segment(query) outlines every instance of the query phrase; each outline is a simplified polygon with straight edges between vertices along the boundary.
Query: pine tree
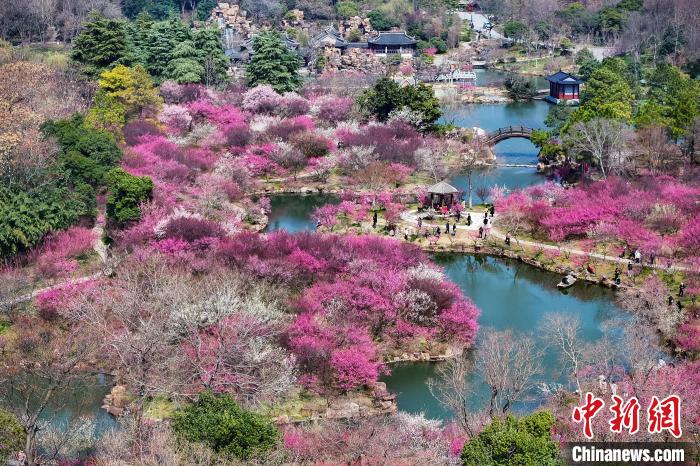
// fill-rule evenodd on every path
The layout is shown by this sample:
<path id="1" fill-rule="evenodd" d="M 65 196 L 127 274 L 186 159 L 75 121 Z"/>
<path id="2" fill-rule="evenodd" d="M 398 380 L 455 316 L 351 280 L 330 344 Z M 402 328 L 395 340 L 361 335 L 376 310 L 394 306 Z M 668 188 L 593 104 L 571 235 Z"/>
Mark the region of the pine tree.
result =
<path id="1" fill-rule="evenodd" d="M 203 67 L 205 71 L 203 78 L 204 83 L 208 85 L 222 82 L 226 80 L 229 61 L 223 50 L 219 35 L 219 31 L 215 29 L 203 29 L 194 31 L 193 36 L 195 47 L 199 55 L 199 62 Z"/>
<path id="2" fill-rule="evenodd" d="M 146 66 L 148 62 L 149 34 L 154 23 L 150 15 L 144 11 L 139 14 L 135 19 L 127 24 L 127 31 L 129 42 L 129 46 L 134 62 Z"/>
<path id="3" fill-rule="evenodd" d="M 277 32 L 265 31 L 256 36 L 253 46 L 253 55 L 247 69 L 248 86 L 252 87 L 263 84 L 268 84 L 279 93 L 296 90 L 301 84 L 301 78 L 297 72 L 300 65 L 300 60 L 296 53 L 288 49 Z"/>
<path id="4" fill-rule="evenodd" d="M 166 77 L 175 81 L 180 84 L 197 83 L 202 81 L 204 73 L 204 68 L 199 61 L 199 53 L 192 41 L 184 41 L 176 46 L 172 54 L 173 59 L 169 63 L 166 72 Z"/>
<path id="5" fill-rule="evenodd" d="M 147 61 L 146 68 L 153 77 L 157 79 L 163 76 L 168 65 L 171 59 L 171 54 L 176 44 L 169 25 L 167 22 L 155 22 L 148 35 L 147 56 Z"/>
<path id="6" fill-rule="evenodd" d="M 73 43 L 72 58 L 85 66 L 85 71 L 89 74 L 97 74 L 103 70 L 117 63 L 128 63 L 130 60 L 128 51 L 127 38 L 124 27 L 122 22 L 108 19 L 98 15 L 93 15 L 90 22 L 85 25 L 85 29 L 77 36 Z"/>

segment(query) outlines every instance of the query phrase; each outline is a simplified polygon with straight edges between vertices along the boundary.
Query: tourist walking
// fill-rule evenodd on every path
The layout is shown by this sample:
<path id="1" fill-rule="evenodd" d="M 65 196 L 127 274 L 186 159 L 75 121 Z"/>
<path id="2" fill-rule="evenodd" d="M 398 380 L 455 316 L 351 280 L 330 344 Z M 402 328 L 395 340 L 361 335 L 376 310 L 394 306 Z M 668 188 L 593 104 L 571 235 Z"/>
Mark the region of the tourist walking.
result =
<path id="1" fill-rule="evenodd" d="M 461 219 L 461 211 L 457 211 L 456 216 L 456 220 L 458 223 Z"/>
<path id="2" fill-rule="evenodd" d="M 616 267 L 614 271 L 614 280 L 615 284 L 620 285 L 621 281 L 620 279 L 621 271 L 619 267 Z"/>
<path id="3" fill-rule="evenodd" d="M 471 226 L 472 222 L 471 216 L 469 212 L 466 219 L 466 222 L 467 226 Z"/>
<path id="4" fill-rule="evenodd" d="M 446 233 L 449 233 L 450 228 L 449 219 L 446 223 L 445 229 Z"/>
<path id="5" fill-rule="evenodd" d="M 627 268 L 627 272 L 629 277 L 632 277 L 633 273 L 633 264 L 632 260 L 628 260 Z"/>
<path id="6" fill-rule="evenodd" d="M 483 227 L 480 226 L 478 231 L 479 233 L 479 238 L 482 239 L 483 237 L 484 231 Z"/>
<path id="7" fill-rule="evenodd" d="M 373 214 L 373 229 L 376 229 L 377 224 L 378 220 L 378 215 L 376 211 Z"/>
<path id="8" fill-rule="evenodd" d="M 452 225 L 452 235 L 453 237 L 456 236 L 456 223 Z"/>
<path id="9" fill-rule="evenodd" d="M 619 256 L 620 258 L 624 258 L 626 254 L 627 246 L 625 245 L 622 250 Z"/>
<path id="10" fill-rule="evenodd" d="M 485 226 L 487 226 L 489 221 L 488 222 L 488 218 L 485 217 L 483 220 L 484 227 Z"/>
<path id="11" fill-rule="evenodd" d="M 510 246 L 511 244 L 511 239 L 509 234 L 507 234 L 505 240 L 505 242 L 506 246 Z"/>
<path id="12" fill-rule="evenodd" d="M 678 296 L 681 297 L 685 296 L 684 295 L 684 291 L 686 287 L 686 286 L 682 281 L 679 286 Z"/>
<path id="13" fill-rule="evenodd" d="M 634 252 L 634 257 L 635 263 L 640 264 L 641 262 L 641 253 L 638 248 Z"/>
<path id="14" fill-rule="evenodd" d="M 422 226 L 422 218 L 420 217 L 418 217 L 417 223 L 419 230 Z"/>
<path id="15" fill-rule="evenodd" d="M 495 206 L 493 205 L 492 204 L 489 210 L 490 212 L 490 216 L 493 217 L 495 213 Z"/>

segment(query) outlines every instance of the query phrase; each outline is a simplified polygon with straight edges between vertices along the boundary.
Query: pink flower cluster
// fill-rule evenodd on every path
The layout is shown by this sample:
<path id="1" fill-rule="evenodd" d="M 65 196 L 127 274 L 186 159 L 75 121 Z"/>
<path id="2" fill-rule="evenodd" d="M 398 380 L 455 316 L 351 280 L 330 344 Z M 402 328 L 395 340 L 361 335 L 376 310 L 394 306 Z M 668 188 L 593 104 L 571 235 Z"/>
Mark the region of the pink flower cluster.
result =
<path id="1" fill-rule="evenodd" d="M 603 181 L 583 183 L 573 188 L 564 189 L 551 185 L 531 187 L 497 199 L 495 208 L 502 213 L 515 212 L 522 213 L 531 232 L 555 241 L 588 237 L 598 241 L 619 241 L 628 246 L 641 249 L 644 253 L 659 256 L 670 256 L 677 254 L 696 257 L 700 251 L 700 185 L 696 182 L 685 182 L 669 176 L 644 177 L 634 181 L 612 178 Z"/>
<path id="2" fill-rule="evenodd" d="M 92 251 L 93 244 L 97 238 L 91 229 L 76 226 L 64 231 L 57 232 L 48 237 L 37 252 L 38 256 L 37 260 L 38 270 L 41 275 L 46 278 L 50 278 L 68 275 L 78 268 L 78 263 L 75 259 Z"/>
<path id="3" fill-rule="evenodd" d="M 417 338 L 432 341 L 458 341 L 466 346 L 472 344 L 477 331 L 478 309 L 462 295 L 459 289 L 436 272 L 429 272 L 427 257 L 416 247 L 390 240 L 371 236 L 344 236 L 303 234 L 295 235 L 278 232 L 268 235 L 242 234 L 221 243 L 219 257 L 226 263 L 259 278 L 303 290 L 293 304 L 298 315 L 289 328 L 287 339 L 288 345 L 311 384 L 345 391 L 362 386 L 372 386 L 383 369 L 376 339 L 385 345 L 400 345 Z"/>

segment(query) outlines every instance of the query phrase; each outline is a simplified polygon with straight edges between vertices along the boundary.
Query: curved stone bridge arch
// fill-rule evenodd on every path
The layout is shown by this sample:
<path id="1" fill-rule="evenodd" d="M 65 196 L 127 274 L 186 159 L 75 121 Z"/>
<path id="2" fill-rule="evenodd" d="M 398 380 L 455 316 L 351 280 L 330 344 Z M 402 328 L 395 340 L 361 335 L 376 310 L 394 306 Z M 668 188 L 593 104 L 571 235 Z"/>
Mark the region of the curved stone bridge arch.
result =
<path id="1" fill-rule="evenodd" d="M 510 126 L 498 129 L 498 130 L 486 133 L 483 138 L 486 143 L 492 146 L 504 140 L 512 138 L 524 138 L 530 140 L 533 129 L 522 125 Z"/>

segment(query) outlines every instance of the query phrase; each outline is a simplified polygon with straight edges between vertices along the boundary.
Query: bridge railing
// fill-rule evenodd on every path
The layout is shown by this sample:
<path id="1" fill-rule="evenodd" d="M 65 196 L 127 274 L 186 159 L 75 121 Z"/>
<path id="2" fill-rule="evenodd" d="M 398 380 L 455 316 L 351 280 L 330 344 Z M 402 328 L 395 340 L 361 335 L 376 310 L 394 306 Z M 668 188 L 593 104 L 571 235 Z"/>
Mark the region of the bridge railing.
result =
<path id="1" fill-rule="evenodd" d="M 518 125 L 514 126 L 512 125 L 510 126 L 498 129 L 498 130 L 486 133 L 485 138 L 486 140 L 490 140 L 500 137 L 498 136 L 515 135 L 530 135 L 534 129 L 523 125 Z"/>

